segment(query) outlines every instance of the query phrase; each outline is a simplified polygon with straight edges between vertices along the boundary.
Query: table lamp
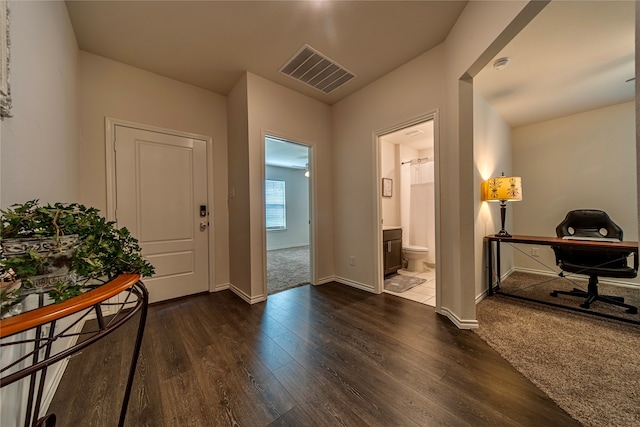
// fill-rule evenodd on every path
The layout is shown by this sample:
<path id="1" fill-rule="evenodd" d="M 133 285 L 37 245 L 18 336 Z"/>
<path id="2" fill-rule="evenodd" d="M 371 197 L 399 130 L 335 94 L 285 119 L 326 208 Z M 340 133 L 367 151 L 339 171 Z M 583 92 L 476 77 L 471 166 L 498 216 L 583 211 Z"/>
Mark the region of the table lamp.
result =
<path id="1" fill-rule="evenodd" d="M 512 237 L 505 229 L 506 201 L 518 201 L 522 200 L 522 194 L 521 177 L 506 177 L 503 172 L 501 177 L 491 178 L 483 182 L 481 191 L 482 195 L 482 200 L 491 202 L 500 201 L 501 229 L 497 236 L 506 237 Z"/>

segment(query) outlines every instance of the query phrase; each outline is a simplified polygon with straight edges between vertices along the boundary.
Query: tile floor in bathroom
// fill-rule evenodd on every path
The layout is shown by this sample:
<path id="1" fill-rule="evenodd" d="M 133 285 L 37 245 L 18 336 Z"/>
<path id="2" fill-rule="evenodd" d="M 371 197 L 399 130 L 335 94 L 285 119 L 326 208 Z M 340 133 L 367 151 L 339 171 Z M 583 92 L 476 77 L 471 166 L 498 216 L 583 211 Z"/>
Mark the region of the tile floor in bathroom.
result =
<path id="1" fill-rule="evenodd" d="M 398 274 L 422 278 L 427 280 L 425 282 L 406 291 L 401 293 L 385 290 L 383 292 L 409 299 L 427 305 L 434 307 L 436 303 L 435 298 L 436 293 L 435 288 L 435 268 L 425 267 L 425 271 L 420 273 L 403 270 L 398 270 Z"/>

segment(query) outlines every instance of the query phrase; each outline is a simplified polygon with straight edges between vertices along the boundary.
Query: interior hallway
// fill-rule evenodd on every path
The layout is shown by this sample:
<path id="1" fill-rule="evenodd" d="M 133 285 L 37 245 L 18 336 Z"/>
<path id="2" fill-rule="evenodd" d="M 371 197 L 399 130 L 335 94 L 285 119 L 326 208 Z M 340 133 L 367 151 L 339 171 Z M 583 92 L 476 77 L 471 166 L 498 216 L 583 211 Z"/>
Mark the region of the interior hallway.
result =
<path id="1" fill-rule="evenodd" d="M 227 290 L 168 302 L 151 306 L 125 426 L 280 426 L 348 426 L 515 425 L 575 426 L 580 425 L 493 350 L 475 332 L 460 329 L 428 307 L 409 300 L 384 294 L 377 295 L 333 282 L 319 286 L 306 285 L 272 295 L 266 303 L 249 305 Z M 131 322 L 71 359 L 49 410 L 57 414 L 59 427 L 80 425 L 105 426 L 116 425 L 122 396 L 119 381 L 124 381 L 135 332 Z"/>

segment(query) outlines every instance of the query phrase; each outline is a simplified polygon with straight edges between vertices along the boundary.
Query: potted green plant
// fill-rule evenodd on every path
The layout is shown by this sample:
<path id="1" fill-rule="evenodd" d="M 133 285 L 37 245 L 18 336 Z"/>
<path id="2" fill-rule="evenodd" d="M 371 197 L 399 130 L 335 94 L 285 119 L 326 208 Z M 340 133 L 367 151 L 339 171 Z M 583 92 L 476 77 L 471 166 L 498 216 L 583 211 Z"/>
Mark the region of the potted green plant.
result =
<path id="1" fill-rule="evenodd" d="M 105 220 L 96 208 L 88 208 L 78 203 L 60 203 L 40 205 L 36 199 L 0 211 L 0 244 L 2 251 L 0 266 L 4 271 L 4 277 L 14 281 L 14 286 L 3 290 L 0 297 L 3 304 L 17 301 L 25 294 L 37 292 L 47 292 L 56 303 L 80 294 L 84 289 L 110 280 L 123 273 L 138 273 L 145 277 L 151 276 L 154 272 L 153 266 L 141 257 L 139 243 L 126 228 L 117 228 L 114 222 Z"/>

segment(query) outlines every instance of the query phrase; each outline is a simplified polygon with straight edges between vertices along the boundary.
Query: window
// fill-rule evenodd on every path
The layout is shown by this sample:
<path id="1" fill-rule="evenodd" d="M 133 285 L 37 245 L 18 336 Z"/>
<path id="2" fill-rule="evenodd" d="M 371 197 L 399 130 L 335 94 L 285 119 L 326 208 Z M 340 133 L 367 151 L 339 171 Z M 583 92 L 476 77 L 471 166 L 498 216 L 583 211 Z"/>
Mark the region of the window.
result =
<path id="1" fill-rule="evenodd" d="M 266 216 L 266 226 L 267 230 L 282 230 L 286 229 L 286 217 L 285 194 L 285 182 L 277 180 L 265 180 L 265 194 Z"/>

